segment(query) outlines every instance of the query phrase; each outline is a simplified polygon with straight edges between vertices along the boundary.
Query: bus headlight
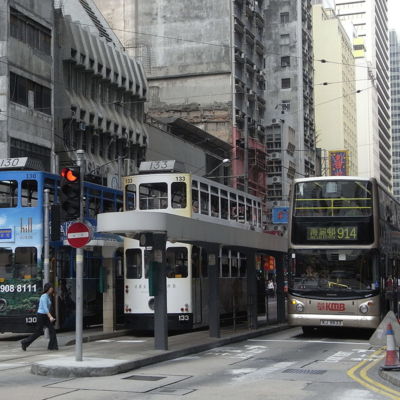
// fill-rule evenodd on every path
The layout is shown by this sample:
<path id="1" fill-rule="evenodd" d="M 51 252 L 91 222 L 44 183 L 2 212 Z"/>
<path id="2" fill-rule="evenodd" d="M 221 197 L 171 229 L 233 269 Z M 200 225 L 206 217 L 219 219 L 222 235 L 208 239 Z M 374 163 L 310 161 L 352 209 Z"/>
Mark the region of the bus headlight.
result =
<path id="1" fill-rule="evenodd" d="M 362 303 L 359 307 L 359 311 L 363 314 L 364 314 L 368 313 L 369 309 L 368 305 L 365 302 L 363 305 Z"/>
<path id="2" fill-rule="evenodd" d="M 294 306 L 295 304 L 295 308 L 297 312 L 303 312 L 305 307 L 303 303 L 296 300 L 292 300 L 291 302 Z"/>
<path id="3" fill-rule="evenodd" d="M 297 303 L 296 306 L 296 311 L 301 312 L 305 311 L 304 310 L 304 305 L 301 303 Z"/>

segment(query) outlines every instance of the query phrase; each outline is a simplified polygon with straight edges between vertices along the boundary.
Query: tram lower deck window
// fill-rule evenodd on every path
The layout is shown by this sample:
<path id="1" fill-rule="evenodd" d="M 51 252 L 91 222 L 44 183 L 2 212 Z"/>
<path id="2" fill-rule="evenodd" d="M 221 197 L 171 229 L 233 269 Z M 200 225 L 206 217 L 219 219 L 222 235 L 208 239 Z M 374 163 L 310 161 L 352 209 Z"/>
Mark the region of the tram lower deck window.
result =
<path id="1" fill-rule="evenodd" d="M 142 263 L 141 250 L 139 249 L 128 249 L 125 254 L 126 256 L 126 278 L 129 279 L 141 279 L 142 277 Z"/>
<path id="2" fill-rule="evenodd" d="M 17 207 L 18 199 L 18 182 L 14 180 L 9 180 L 5 181 L 0 181 L 0 208 L 4 208 Z"/>

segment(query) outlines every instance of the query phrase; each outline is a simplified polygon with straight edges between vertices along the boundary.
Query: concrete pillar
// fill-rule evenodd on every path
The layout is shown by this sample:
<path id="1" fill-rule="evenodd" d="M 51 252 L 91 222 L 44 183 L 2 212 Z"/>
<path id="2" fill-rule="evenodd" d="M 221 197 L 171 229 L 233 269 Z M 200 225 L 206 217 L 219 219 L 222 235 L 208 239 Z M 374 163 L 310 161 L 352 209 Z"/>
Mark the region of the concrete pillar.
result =
<path id="1" fill-rule="evenodd" d="M 247 260 L 247 316 L 249 329 L 257 329 L 257 291 L 256 268 L 256 262 L 255 251 L 249 250 L 245 252 Z"/>
<path id="2" fill-rule="evenodd" d="M 114 270 L 115 266 L 113 261 L 115 252 L 115 248 L 107 247 L 102 247 L 102 265 L 104 269 L 105 279 L 105 286 L 103 294 L 103 332 L 113 332 L 116 327 L 116 313 L 115 290 L 115 275 Z"/>
<path id="3" fill-rule="evenodd" d="M 219 286 L 219 246 L 207 246 L 208 256 L 208 280 L 209 284 L 208 303 L 209 336 L 211 337 L 220 338 L 220 309 Z"/>
<path id="4" fill-rule="evenodd" d="M 284 272 L 287 268 L 286 264 L 287 260 L 286 256 L 283 254 L 277 254 L 273 256 L 275 256 L 276 262 L 276 282 L 277 286 L 276 290 L 277 306 L 277 316 L 278 322 L 284 322 L 286 319 L 286 305 L 285 307 L 286 299 L 286 295 L 284 285 Z"/>
<path id="5" fill-rule="evenodd" d="M 166 240 L 167 238 L 165 233 L 155 233 L 153 236 L 153 259 L 156 263 L 156 294 L 154 297 L 155 302 L 154 317 L 154 331 L 155 349 L 160 350 L 168 350 L 168 326 L 167 303 L 167 293 L 166 270 L 165 259 L 166 261 Z"/>

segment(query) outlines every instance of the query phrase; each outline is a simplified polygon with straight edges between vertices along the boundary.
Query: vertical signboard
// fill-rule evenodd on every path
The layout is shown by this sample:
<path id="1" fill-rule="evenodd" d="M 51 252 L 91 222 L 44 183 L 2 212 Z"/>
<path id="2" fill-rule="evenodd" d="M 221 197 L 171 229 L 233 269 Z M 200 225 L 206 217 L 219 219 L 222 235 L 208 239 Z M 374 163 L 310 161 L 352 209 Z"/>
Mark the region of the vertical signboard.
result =
<path id="1" fill-rule="evenodd" d="M 349 175 L 348 166 L 349 165 L 348 158 L 348 150 L 338 150 L 336 151 L 328 151 L 329 163 L 329 175 L 334 176 L 345 176 Z"/>

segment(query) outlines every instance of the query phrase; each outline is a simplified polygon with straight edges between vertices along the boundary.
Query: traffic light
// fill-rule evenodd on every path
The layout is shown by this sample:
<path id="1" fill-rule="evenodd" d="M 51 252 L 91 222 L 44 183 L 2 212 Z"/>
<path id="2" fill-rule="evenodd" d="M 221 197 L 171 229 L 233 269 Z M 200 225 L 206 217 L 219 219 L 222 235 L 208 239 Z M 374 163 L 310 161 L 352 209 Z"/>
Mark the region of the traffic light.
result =
<path id="1" fill-rule="evenodd" d="M 79 168 L 63 168 L 61 172 L 60 194 L 60 198 L 62 217 L 64 221 L 67 221 L 77 219 L 80 217 L 81 191 L 81 185 L 80 172 Z"/>

